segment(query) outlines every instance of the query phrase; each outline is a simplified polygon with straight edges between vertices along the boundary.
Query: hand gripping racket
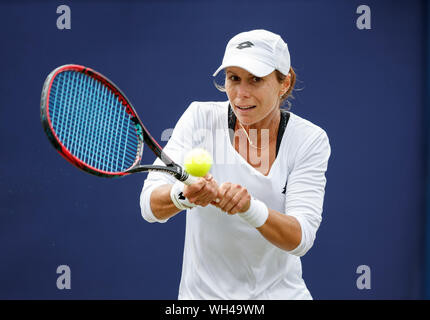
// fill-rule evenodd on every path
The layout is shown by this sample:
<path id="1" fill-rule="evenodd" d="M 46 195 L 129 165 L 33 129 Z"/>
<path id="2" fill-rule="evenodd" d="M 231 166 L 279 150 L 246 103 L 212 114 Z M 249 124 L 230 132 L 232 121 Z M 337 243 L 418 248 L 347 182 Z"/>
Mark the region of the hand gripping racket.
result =
<path id="1" fill-rule="evenodd" d="M 156 171 L 167 173 L 186 184 L 194 183 L 198 179 L 190 175 L 179 165 L 169 158 L 143 125 L 132 105 L 127 98 L 115 84 L 101 74 L 87 67 L 72 64 L 58 67 L 49 74 L 44 83 L 41 98 L 41 120 L 44 130 L 52 144 L 63 157 L 76 167 L 94 175 L 102 177 L 120 177 L 139 172 Z M 166 166 L 141 165 L 144 142 Z"/>

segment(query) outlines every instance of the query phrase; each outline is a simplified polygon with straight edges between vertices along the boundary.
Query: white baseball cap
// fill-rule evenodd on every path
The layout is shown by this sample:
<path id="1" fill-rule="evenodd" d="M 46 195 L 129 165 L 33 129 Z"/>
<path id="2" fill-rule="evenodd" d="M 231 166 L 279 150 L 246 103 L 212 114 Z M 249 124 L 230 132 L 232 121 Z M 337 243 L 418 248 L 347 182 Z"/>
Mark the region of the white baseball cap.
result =
<path id="1" fill-rule="evenodd" d="M 271 73 L 276 69 L 286 76 L 289 72 L 290 68 L 290 56 L 287 44 L 282 39 L 280 36 L 274 33 L 262 29 L 260 30 L 254 30 L 240 33 L 233 37 L 227 44 L 223 60 L 221 65 L 212 76 L 216 76 L 224 68 L 233 66 L 242 68 L 254 75 L 258 77 L 263 77 Z"/>

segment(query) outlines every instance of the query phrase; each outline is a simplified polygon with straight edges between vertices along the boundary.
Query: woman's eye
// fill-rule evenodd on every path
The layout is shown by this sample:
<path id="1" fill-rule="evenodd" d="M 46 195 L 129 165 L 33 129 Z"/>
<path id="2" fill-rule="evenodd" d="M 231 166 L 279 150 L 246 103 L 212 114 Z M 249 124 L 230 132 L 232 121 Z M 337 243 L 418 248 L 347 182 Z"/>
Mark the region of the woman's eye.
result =
<path id="1" fill-rule="evenodd" d="M 254 77 L 252 78 L 253 82 L 259 82 L 263 79 L 259 77 L 258 77 Z"/>
<path id="2" fill-rule="evenodd" d="M 231 77 L 230 75 L 230 80 L 234 81 L 238 81 L 239 80 L 238 76 L 232 75 Z"/>

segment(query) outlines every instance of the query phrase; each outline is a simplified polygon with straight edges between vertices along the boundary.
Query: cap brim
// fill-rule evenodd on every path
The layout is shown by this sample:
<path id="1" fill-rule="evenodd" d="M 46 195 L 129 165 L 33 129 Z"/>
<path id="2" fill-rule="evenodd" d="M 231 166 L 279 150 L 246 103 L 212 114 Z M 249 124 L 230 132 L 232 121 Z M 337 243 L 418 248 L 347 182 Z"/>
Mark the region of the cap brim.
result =
<path id="1" fill-rule="evenodd" d="M 259 61 L 254 59 L 250 59 L 249 57 L 237 56 L 230 59 L 226 59 L 226 61 L 223 61 L 222 65 L 217 69 L 213 75 L 214 77 L 222 70 L 228 67 L 239 67 L 258 77 L 263 77 L 269 74 L 275 70 L 275 68 Z"/>

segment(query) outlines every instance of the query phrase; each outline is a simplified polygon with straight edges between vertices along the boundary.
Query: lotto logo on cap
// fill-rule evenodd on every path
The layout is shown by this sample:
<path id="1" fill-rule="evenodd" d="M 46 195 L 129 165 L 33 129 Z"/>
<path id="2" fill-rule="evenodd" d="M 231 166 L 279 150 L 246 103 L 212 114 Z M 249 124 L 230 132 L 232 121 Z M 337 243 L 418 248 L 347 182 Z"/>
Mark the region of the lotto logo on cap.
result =
<path id="1" fill-rule="evenodd" d="M 228 42 L 222 63 L 213 75 L 214 77 L 222 70 L 228 67 L 239 67 L 244 69 L 256 76 L 263 77 L 269 74 L 275 70 L 279 71 L 285 75 L 289 74 L 290 64 L 290 56 L 287 44 L 283 40 L 279 35 L 265 30 L 254 30 L 241 33 L 235 36 Z"/>
<path id="2" fill-rule="evenodd" d="M 247 42 L 243 42 L 239 44 L 236 48 L 239 49 L 249 48 L 250 47 L 254 45 L 254 44 L 249 41 L 245 41 Z"/>

